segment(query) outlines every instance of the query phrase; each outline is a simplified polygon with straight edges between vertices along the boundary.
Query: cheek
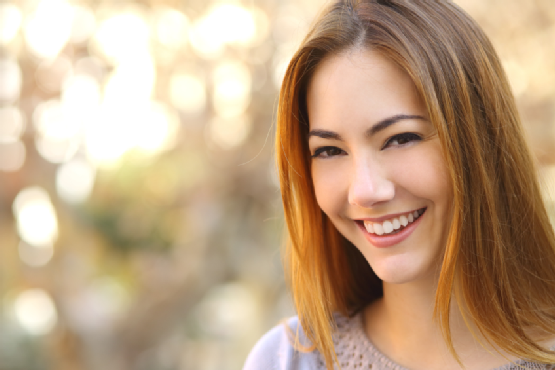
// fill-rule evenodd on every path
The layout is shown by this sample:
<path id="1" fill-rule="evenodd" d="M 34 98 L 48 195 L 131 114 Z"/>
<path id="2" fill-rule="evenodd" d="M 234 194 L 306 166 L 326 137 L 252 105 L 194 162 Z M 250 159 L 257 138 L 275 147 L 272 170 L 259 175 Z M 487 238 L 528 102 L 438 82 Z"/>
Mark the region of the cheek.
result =
<path id="1" fill-rule="evenodd" d="M 347 201 L 348 177 L 345 172 L 340 166 L 335 166 L 330 163 L 320 163 L 312 165 L 312 179 L 317 202 L 320 207 L 328 216 L 333 217 L 334 213 L 340 212 L 344 205 Z"/>
<path id="2" fill-rule="evenodd" d="M 436 201 L 447 208 L 452 201 L 452 196 L 453 192 L 448 169 L 445 161 L 440 151 L 432 159 L 427 167 L 427 177 L 430 183 L 430 191 L 433 191 L 436 197 Z"/>
<path id="3" fill-rule="evenodd" d="M 401 158 L 392 157 L 389 166 L 392 170 L 392 177 L 397 179 L 397 183 L 415 195 L 432 200 L 440 205 L 450 201 L 452 192 L 448 170 L 439 146 L 435 145 L 423 146 L 417 150 L 412 151 L 410 156 L 405 155 Z"/>

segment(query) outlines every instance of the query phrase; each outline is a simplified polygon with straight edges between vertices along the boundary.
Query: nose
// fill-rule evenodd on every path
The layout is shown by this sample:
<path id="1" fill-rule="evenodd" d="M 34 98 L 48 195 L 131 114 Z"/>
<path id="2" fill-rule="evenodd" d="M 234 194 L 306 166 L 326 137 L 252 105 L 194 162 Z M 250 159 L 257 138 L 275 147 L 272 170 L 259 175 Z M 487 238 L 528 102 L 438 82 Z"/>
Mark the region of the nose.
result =
<path id="1" fill-rule="evenodd" d="M 395 192 L 395 185 L 392 179 L 389 178 L 384 168 L 374 161 L 364 160 L 354 164 L 355 168 L 352 174 L 348 197 L 349 204 L 365 208 L 369 208 L 374 207 L 379 204 L 393 199 Z"/>

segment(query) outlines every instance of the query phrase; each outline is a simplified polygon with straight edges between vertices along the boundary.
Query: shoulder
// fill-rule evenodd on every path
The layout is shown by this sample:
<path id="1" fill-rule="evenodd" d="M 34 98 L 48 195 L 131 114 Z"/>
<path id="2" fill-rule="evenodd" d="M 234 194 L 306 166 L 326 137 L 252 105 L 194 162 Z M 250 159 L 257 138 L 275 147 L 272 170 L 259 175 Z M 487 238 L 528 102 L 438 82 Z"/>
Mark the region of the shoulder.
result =
<path id="1" fill-rule="evenodd" d="M 242 370 L 317 370 L 317 356 L 316 351 L 308 352 L 300 352 L 294 348 L 294 342 L 295 334 L 299 329 L 299 337 L 301 344 L 306 345 L 310 344 L 300 326 L 297 317 L 292 317 L 285 322 L 273 328 L 260 339 L 253 348 L 250 353 Z"/>

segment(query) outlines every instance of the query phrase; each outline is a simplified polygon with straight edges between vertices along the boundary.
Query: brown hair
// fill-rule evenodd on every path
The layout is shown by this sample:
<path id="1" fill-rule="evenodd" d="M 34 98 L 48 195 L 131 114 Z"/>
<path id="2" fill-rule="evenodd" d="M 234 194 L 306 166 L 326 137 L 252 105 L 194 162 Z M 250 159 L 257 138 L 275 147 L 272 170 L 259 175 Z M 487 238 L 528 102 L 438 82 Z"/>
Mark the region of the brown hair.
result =
<path id="1" fill-rule="evenodd" d="M 288 66 L 281 89 L 278 110 L 276 150 L 288 236 L 287 250 L 284 257 L 287 277 L 302 327 L 313 344 L 324 356 L 328 369 L 337 361 L 331 335 L 334 327 L 333 312 L 351 315 L 382 295 L 381 283 L 360 252 L 339 233 L 317 204 L 312 183 L 307 135 L 306 89 L 313 73 L 323 59 L 354 48 L 368 48 L 379 52 L 402 67 L 410 76 L 427 107 L 430 119 L 436 128 L 444 151 L 454 194 L 454 214 L 445 251 L 435 302 L 435 313 L 453 355 L 458 359 L 452 344 L 449 323 L 449 309 L 453 292 L 467 319 L 473 321 L 482 335 L 499 349 L 512 355 L 543 363 L 555 363 L 555 353 L 544 349 L 529 335 L 528 329 L 533 328 L 552 335 L 555 331 L 555 237 L 544 206 L 537 181 L 535 165 L 526 143 L 514 100 L 500 62 L 489 40 L 475 22 L 452 2 L 437 0 L 343 0 L 330 4 L 318 18 Z"/>

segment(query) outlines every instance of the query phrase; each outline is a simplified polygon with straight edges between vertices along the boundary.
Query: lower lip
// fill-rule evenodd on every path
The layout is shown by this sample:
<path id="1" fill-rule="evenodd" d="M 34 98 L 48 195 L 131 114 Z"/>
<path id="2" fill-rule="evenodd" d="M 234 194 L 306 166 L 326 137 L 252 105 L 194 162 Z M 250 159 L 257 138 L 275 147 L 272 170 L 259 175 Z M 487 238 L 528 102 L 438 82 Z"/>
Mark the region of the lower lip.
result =
<path id="1" fill-rule="evenodd" d="M 403 241 L 410 236 L 419 224 L 421 220 L 424 216 L 426 212 L 424 212 L 420 217 L 409 225 L 399 232 L 395 234 L 391 235 L 385 235 L 379 236 L 375 234 L 368 233 L 362 222 L 362 224 L 357 222 L 357 226 L 361 229 L 365 236 L 368 241 L 374 246 L 378 248 L 387 248 L 395 245 Z"/>

